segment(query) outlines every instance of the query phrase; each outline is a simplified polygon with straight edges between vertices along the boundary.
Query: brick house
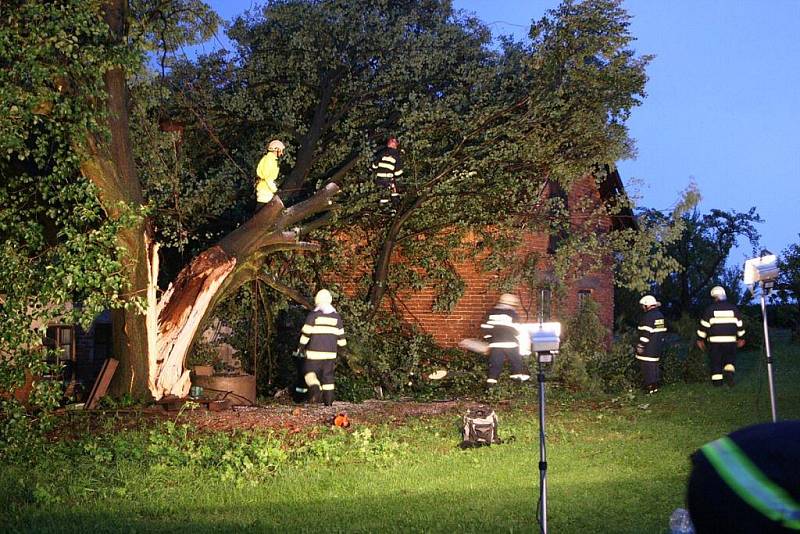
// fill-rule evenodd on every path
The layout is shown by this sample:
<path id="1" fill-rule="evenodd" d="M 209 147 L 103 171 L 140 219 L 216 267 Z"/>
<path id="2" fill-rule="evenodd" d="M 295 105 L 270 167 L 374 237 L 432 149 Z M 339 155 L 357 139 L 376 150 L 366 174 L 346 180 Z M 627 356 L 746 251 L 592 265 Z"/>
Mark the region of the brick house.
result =
<path id="1" fill-rule="evenodd" d="M 465 284 L 463 295 L 450 312 L 434 312 L 432 307 L 436 297 L 435 288 L 428 287 L 412 292 L 387 295 L 385 304 L 401 316 L 405 322 L 416 325 L 431 335 L 441 347 L 455 347 L 463 338 L 480 337 L 480 325 L 486 313 L 497 301 L 500 292 L 492 286 L 498 275 L 481 271 L 481 257 L 474 255 L 469 259 L 453 263 L 454 269 Z M 517 287 L 515 293 L 519 295 L 522 303 L 521 317 L 526 323 L 541 320 L 564 321 L 575 313 L 583 299 L 590 297 L 600 305 L 600 319 L 608 328 L 610 334 L 613 328 L 614 308 L 614 287 L 613 274 L 610 257 L 608 268 L 584 275 L 557 294 L 549 287 Z M 548 184 L 542 195 L 560 195 L 566 201 L 572 226 L 580 223 L 582 206 L 608 201 L 625 194 L 623 184 L 617 170 L 607 166 L 605 179 L 599 180 L 590 175 L 578 180 L 568 192 L 558 191 Z M 541 259 L 541 279 L 551 277 L 548 259 L 555 250 L 557 236 L 531 232 L 525 235 L 516 252 L 521 255 L 536 253 Z M 612 229 L 637 228 L 631 209 L 625 209 L 620 214 L 600 220 L 596 231 L 602 232 Z M 356 293 L 356 284 L 346 280 L 342 285 L 345 292 L 351 294 Z M 468 238 L 464 243 L 465 250 L 475 246 L 475 241 Z M 356 271 L 353 279 L 370 274 Z"/>

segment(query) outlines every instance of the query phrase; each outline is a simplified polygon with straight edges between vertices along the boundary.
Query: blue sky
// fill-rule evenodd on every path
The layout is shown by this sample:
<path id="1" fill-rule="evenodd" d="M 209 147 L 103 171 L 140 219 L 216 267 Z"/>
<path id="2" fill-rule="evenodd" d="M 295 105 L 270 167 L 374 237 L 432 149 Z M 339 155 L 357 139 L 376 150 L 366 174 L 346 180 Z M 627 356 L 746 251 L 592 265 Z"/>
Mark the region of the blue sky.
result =
<path id="1" fill-rule="evenodd" d="M 704 195 L 700 210 L 716 209 L 745 211 L 754 205 L 765 222 L 759 226 L 762 246 L 776 253 L 800 238 L 800 48 L 797 27 L 800 22 L 800 0 L 626 0 L 623 4 L 632 16 L 631 33 L 638 39 L 634 46 L 639 53 L 656 55 L 649 68 L 648 97 L 634 112 L 628 126 L 639 150 L 636 160 L 618 162 L 626 185 L 642 205 L 667 210 L 692 180 Z M 531 21 L 558 5 L 558 0 L 454 0 L 455 7 L 474 12 L 497 33 L 525 37 Z M 257 3 L 249 0 L 211 0 L 211 4 L 226 21 Z M 750 249 L 741 246 L 730 258 L 731 264 L 742 264 Z"/>

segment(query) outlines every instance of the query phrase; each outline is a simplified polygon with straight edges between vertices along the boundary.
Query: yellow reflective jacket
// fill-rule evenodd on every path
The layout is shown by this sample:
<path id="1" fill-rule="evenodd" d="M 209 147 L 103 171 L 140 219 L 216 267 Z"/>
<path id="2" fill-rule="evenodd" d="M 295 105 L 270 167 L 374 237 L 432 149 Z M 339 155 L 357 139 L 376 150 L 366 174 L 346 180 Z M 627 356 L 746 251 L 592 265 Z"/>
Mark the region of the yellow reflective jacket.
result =
<path id="1" fill-rule="evenodd" d="M 262 203 L 269 202 L 277 191 L 277 186 L 275 182 L 279 173 L 279 169 L 277 161 L 277 156 L 275 152 L 269 152 L 262 157 L 257 167 L 256 173 L 258 177 L 258 181 L 256 185 L 257 202 Z"/>

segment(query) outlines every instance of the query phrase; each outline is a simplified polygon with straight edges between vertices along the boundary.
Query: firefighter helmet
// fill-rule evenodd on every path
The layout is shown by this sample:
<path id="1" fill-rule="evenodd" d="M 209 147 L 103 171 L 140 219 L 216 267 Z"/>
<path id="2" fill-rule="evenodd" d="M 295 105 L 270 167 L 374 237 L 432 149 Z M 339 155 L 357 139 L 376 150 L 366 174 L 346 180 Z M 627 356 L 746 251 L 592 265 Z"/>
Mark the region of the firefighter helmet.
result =
<path id="1" fill-rule="evenodd" d="M 505 293 L 500 296 L 498 303 L 510 306 L 516 307 L 520 306 L 520 300 L 516 295 Z"/>
<path id="2" fill-rule="evenodd" d="M 278 152 L 280 155 L 285 149 L 285 145 L 279 140 L 273 140 L 269 143 L 268 147 L 268 151 L 273 152 Z"/>
<path id="3" fill-rule="evenodd" d="M 724 288 L 720 286 L 716 286 L 711 289 L 710 294 L 714 299 L 719 300 L 726 300 L 727 296 Z"/>
<path id="4" fill-rule="evenodd" d="M 315 304 L 318 306 L 324 306 L 332 304 L 332 295 L 327 289 L 323 289 L 316 293 L 315 300 Z"/>
<path id="5" fill-rule="evenodd" d="M 645 295 L 639 300 L 639 304 L 644 307 L 660 306 L 662 304 L 656 300 L 652 295 Z"/>

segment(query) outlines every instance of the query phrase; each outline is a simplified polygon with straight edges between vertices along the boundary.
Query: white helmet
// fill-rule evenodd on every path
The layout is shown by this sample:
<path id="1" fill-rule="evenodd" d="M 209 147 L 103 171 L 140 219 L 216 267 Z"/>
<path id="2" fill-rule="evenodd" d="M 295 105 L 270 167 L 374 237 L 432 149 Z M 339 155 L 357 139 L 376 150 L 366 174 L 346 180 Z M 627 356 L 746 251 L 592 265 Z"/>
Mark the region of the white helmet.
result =
<path id="1" fill-rule="evenodd" d="M 712 297 L 718 300 L 726 300 L 727 296 L 724 288 L 720 286 L 716 286 L 711 289 L 710 293 L 711 297 Z"/>
<path id="2" fill-rule="evenodd" d="M 285 145 L 279 140 L 273 140 L 269 143 L 268 147 L 268 151 L 273 152 L 283 152 L 285 149 Z"/>
<path id="3" fill-rule="evenodd" d="M 326 289 L 321 289 L 323 290 L 318 291 L 315 297 L 315 306 L 324 306 L 332 304 L 332 296 L 330 292 Z"/>
<path id="4" fill-rule="evenodd" d="M 661 303 L 656 300 L 652 295 L 645 295 L 639 300 L 639 304 L 644 307 L 661 306 Z"/>
<path id="5" fill-rule="evenodd" d="M 520 302 L 519 298 L 515 295 L 507 293 L 503 293 L 499 298 L 498 303 L 514 307 L 520 307 Z"/>

